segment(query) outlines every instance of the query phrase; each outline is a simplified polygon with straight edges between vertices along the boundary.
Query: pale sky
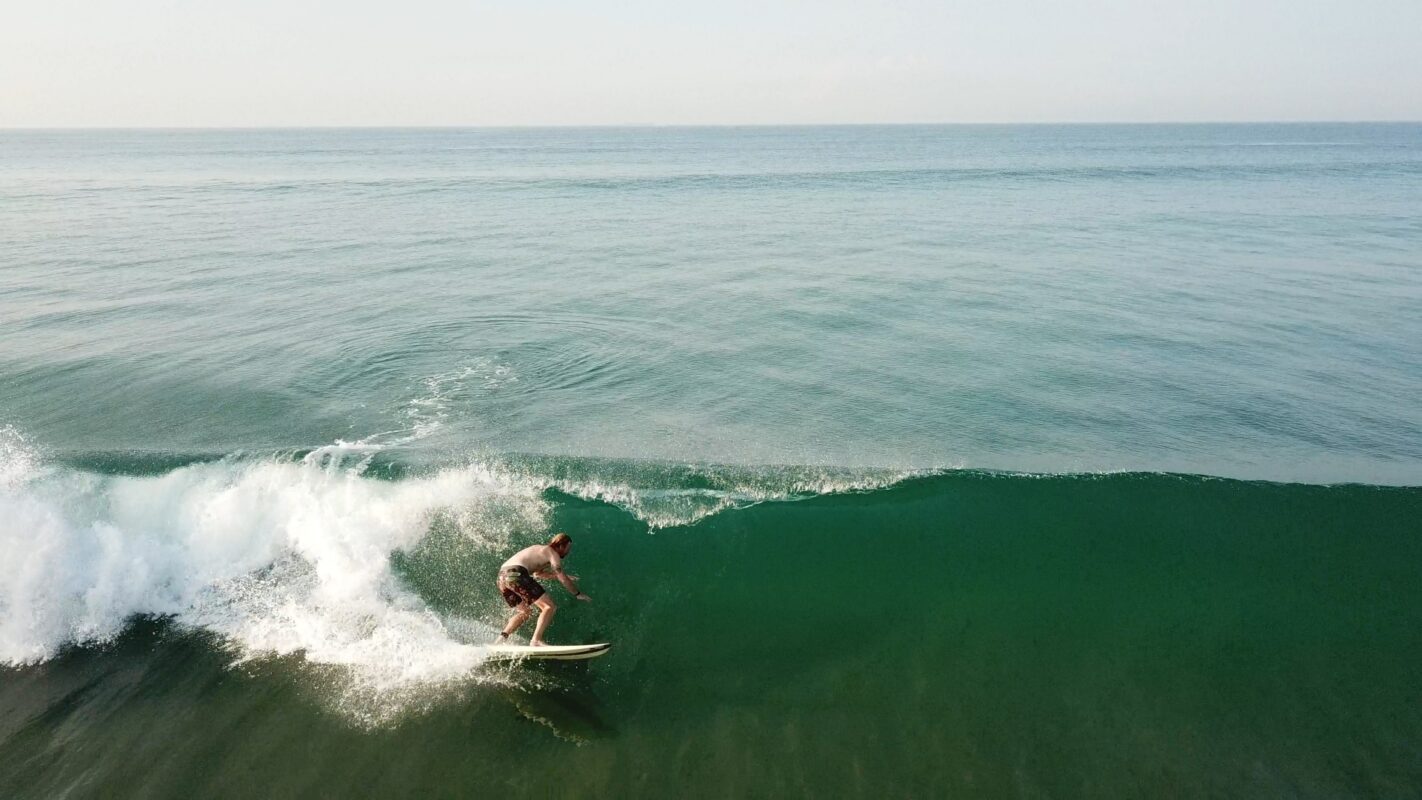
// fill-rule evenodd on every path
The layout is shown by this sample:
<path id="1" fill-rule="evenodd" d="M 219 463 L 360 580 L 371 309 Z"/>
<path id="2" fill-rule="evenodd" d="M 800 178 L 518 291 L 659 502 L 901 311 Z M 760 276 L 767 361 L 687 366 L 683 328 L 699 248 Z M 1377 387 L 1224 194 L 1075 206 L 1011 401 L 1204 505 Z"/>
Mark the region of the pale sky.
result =
<path id="1" fill-rule="evenodd" d="M 1422 0 L 1077 0 L 883 1 L 699 2 L 527 0 L 516 2 L 273 0 L 4 0 L 0 2 L 0 127 L 123 126 L 211 126 L 732 124 L 1117 121 L 1422 120 Z"/>

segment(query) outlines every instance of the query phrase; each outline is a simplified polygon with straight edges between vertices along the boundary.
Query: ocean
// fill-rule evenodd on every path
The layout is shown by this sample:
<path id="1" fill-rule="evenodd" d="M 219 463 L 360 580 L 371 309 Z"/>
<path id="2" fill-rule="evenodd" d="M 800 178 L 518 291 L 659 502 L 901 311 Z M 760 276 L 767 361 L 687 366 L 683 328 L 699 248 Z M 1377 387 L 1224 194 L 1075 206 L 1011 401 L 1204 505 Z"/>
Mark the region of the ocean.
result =
<path id="1" fill-rule="evenodd" d="M 1422 123 L 345 130 L 0 130 L 0 797 L 1422 797 Z M 507 615 L 492 581 L 504 557 L 561 529 L 575 540 L 568 564 L 594 602 L 576 604 L 558 587 L 550 642 L 611 641 L 611 654 L 585 663 L 513 664 L 488 660 L 486 647 Z"/>

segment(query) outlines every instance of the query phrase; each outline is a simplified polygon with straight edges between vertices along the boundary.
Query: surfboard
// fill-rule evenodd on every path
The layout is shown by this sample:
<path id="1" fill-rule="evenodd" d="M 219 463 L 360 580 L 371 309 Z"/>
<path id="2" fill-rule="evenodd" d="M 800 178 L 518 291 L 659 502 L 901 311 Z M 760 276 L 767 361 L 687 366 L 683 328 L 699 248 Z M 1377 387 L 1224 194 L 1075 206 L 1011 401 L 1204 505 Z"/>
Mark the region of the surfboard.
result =
<path id="1" fill-rule="evenodd" d="M 488 646 L 490 657 L 496 659 L 537 659 L 560 660 L 581 660 L 595 658 L 606 654 L 611 648 L 610 642 L 579 645 L 548 645 L 537 647 L 526 645 L 500 644 Z"/>

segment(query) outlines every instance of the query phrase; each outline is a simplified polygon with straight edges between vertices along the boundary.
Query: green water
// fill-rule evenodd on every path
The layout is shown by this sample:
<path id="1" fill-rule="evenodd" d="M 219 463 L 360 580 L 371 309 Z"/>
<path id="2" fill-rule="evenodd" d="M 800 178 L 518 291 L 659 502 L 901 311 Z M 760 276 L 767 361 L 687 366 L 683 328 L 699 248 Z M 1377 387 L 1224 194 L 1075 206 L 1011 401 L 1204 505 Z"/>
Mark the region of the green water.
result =
<path id="1" fill-rule="evenodd" d="M 5 735 L 0 767 L 7 796 L 79 794 L 640 796 L 926 795 L 1171 796 L 1411 796 L 1422 779 L 1422 682 L 1422 589 L 1414 578 L 1422 547 L 1416 528 L 1422 492 L 1357 486 L 1315 487 L 1134 474 L 1073 478 L 960 473 L 923 478 L 871 492 L 756 505 L 654 533 L 619 508 L 552 492 L 551 523 L 576 539 L 570 562 L 597 600 L 558 617 L 555 641 L 614 641 L 613 653 L 590 664 L 486 668 L 498 682 L 432 689 L 396 718 L 370 729 L 335 710 L 319 672 L 290 657 L 230 668 L 219 643 L 158 621 L 139 624 L 110 646 L 75 650 L 4 679 Z M 495 615 L 487 578 L 495 563 L 450 522 L 397 559 L 396 571 L 430 604 L 451 615 Z"/>

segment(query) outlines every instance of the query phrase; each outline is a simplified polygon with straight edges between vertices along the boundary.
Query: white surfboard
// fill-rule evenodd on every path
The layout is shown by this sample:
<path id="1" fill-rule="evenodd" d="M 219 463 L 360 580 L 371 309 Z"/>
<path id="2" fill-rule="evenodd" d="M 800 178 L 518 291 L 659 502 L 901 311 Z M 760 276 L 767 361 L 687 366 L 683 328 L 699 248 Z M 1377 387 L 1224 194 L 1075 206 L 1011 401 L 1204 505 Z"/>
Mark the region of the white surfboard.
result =
<path id="1" fill-rule="evenodd" d="M 610 642 L 579 645 L 546 645 L 537 647 L 526 645 L 504 644 L 488 645 L 488 650 L 492 659 L 513 659 L 581 660 L 595 658 L 605 654 L 610 650 Z"/>

